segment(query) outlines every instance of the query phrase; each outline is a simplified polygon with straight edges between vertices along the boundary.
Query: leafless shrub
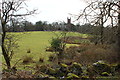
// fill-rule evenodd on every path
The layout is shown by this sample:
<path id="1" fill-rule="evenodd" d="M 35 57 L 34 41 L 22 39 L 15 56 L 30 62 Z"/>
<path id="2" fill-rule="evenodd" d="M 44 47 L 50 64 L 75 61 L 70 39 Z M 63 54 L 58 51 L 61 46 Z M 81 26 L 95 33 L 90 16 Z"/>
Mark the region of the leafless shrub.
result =
<path id="1" fill-rule="evenodd" d="M 31 50 L 29 49 L 28 48 L 27 53 L 31 53 Z"/>
<path id="2" fill-rule="evenodd" d="M 39 62 L 42 63 L 44 62 L 44 58 L 39 58 Z"/>
<path id="3" fill-rule="evenodd" d="M 23 62 L 21 63 L 26 64 L 34 62 L 32 57 L 30 56 L 26 56 L 23 58 Z"/>
<path id="4" fill-rule="evenodd" d="M 105 45 L 100 44 L 96 45 L 92 44 L 82 44 L 79 46 L 73 46 L 69 48 L 66 49 L 64 57 L 67 61 L 67 58 L 69 60 L 70 59 L 74 61 L 78 62 L 82 64 L 87 65 L 91 64 L 99 60 L 104 60 L 110 63 L 113 63 L 118 61 L 117 56 L 117 54 L 114 50 L 113 48 L 112 50 L 110 45 L 103 44 Z"/>

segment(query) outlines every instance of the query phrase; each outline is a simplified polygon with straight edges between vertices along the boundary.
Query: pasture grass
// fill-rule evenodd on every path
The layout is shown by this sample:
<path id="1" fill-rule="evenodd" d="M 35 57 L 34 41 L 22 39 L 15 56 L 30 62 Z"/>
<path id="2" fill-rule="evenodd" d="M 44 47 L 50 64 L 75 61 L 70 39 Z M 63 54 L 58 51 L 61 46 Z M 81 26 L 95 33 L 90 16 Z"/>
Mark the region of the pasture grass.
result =
<path id="1" fill-rule="evenodd" d="M 57 31 L 35 31 L 31 32 L 23 32 L 26 34 L 24 34 L 21 32 L 8 33 L 8 34 L 12 34 L 19 35 L 20 37 L 19 41 L 18 39 L 19 49 L 17 49 L 14 55 L 12 60 L 12 64 L 15 64 L 16 61 L 20 59 L 23 59 L 23 57 L 28 56 L 34 57 L 33 58 L 34 61 L 39 61 L 39 58 L 43 58 L 43 59 L 47 60 L 49 55 L 54 54 L 51 52 L 47 52 L 45 51 L 47 47 L 51 46 L 50 45 L 50 42 L 53 37 L 57 37 L 56 36 L 61 34 L 63 32 Z M 85 34 L 81 34 L 76 32 L 71 32 L 67 33 L 67 36 L 80 36 L 84 38 L 88 37 L 90 35 Z M 72 45 L 73 46 L 77 45 L 75 44 L 67 44 L 68 47 Z M 27 51 L 29 50 L 30 52 L 28 53 Z"/>

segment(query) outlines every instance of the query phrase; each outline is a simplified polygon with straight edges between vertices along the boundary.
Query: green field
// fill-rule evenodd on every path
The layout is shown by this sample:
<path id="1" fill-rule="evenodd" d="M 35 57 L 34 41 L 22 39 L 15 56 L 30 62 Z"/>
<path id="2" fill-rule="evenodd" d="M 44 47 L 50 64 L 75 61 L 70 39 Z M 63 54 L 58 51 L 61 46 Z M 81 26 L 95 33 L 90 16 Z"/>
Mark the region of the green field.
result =
<path id="1" fill-rule="evenodd" d="M 10 32 L 12 33 L 6 33 L 8 34 L 12 34 L 17 35 L 20 39 L 18 40 L 19 48 L 20 49 L 16 49 L 15 52 L 15 53 L 12 59 L 11 64 L 12 64 L 11 67 L 15 65 L 14 64 L 20 59 L 22 59 L 21 62 L 20 60 L 16 66 L 17 69 L 19 70 L 32 71 L 33 75 L 36 71 L 36 69 L 39 70 L 35 67 L 38 65 L 40 65 L 40 66 L 45 64 L 47 66 L 51 64 L 55 64 L 53 62 L 47 61 L 49 55 L 54 54 L 51 52 L 46 52 L 46 48 L 49 47 L 50 47 L 50 43 L 51 39 L 64 32 L 54 31 L 56 32 L 48 31 L 36 31 L 32 32 L 14 32 L 16 33 Z M 84 38 L 90 37 L 90 35 L 78 33 L 76 32 L 70 32 L 66 34 L 68 35 L 66 36 L 78 36 Z M 25 56 L 29 56 L 33 57 L 33 61 L 35 62 L 31 62 L 27 64 L 23 64 L 22 62 Z M 119 77 L 115 76 L 116 77 L 105 77 L 101 76 L 96 78 L 98 79 L 96 80 L 118 80 Z M 80 44 L 67 44 L 67 47 L 72 46 L 77 46 Z M 42 58 L 46 61 L 43 63 L 42 63 L 38 60 L 41 58 Z M 4 69 L 5 67 L 3 64 L 2 68 Z M 30 50 L 30 53 L 27 53 L 28 50 Z M 83 39 L 80 40 L 84 41 Z M 4 63 L 4 58 L 3 61 Z"/>
<path id="2" fill-rule="evenodd" d="M 13 65 L 17 60 L 21 59 L 25 56 L 32 56 L 35 61 L 38 61 L 40 57 L 41 58 L 44 58 L 46 60 L 50 54 L 52 54 L 51 52 L 47 52 L 45 51 L 47 47 L 51 46 L 50 45 L 50 42 L 53 37 L 56 37 L 56 35 L 60 35 L 62 32 L 57 31 L 57 32 L 41 31 L 38 31 L 34 32 L 25 32 L 25 34 L 19 32 L 15 33 L 13 33 L 11 34 L 15 34 L 20 36 L 19 42 L 18 40 L 19 46 L 20 46 L 18 50 L 17 49 L 13 57 L 12 61 Z M 72 32 L 70 32 L 66 34 L 69 36 L 79 36 L 86 37 L 89 35 L 83 34 Z M 70 46 L 74 44 L 69 44 L 66 46 Z M 30 53 L 27 53 L 28 50 L 30 50 Z M 8 34 L 10 34 L 9 32 Z"/>

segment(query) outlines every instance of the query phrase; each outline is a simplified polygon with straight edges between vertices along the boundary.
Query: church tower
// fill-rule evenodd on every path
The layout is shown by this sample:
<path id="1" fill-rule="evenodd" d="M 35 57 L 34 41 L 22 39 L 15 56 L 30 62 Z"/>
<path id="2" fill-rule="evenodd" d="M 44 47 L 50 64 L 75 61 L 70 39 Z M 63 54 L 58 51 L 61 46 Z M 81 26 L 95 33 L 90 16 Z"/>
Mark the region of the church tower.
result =
<path id="1" fill-rule="evenodd" d="M 71 18 L 68 18 L 67 16 L 67 24 L 71 24 Z"/>
<path id="2" fill-rule="evenodd" d="M 69 32 L 71 29 L 71 18 L 68 18 L 67 16 L 67 26 L 66 27 Z"/>

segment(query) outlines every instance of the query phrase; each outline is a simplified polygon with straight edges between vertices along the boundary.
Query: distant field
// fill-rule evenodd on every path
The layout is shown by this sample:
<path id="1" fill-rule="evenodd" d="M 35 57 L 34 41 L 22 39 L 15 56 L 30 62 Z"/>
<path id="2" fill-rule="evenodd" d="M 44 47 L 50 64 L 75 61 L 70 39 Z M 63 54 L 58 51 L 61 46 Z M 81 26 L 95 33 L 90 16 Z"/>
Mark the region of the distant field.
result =
<path id="1" fill-rule="evenodd" d="M 46 60 L 51 53 L 52 52 L 47 52 L 45 51 L 47 47 L 51 46 L 50 45 L 50 42 L 53 36 L 54 38 L 57 34 L 58 35 L 62 33 L 57 31 L 57 32 L 42 31 L 37 31 L 35 32 L 26 32 L 26 34 L 21 34 L 20 37 L 21 37 L 19 41 L 18 42 L 20 47 L 19 48 L 16 52 L 14 56 L 13 57 L 12 63 L 13 61 L 13 63 L 17 60 L 24 57 L 25 56 L 32 56 L 35 61 L 39 61 L 37 60 L 41 57 L 45 59 Z M 70 32 L 66 34 L 69 36 L 79 36 L 86 37 L 89 35 L 83 34 L 72 32 Z M 13 33 L 11 34 L 15 34 L 17 35 L 21 33 L 19 32 L 17 33 Z M 27 49 L 28 50 L 32 51 L 29 53 L 27 53 Z M 68 44 L 69 47 L 71 44 Z"/>

